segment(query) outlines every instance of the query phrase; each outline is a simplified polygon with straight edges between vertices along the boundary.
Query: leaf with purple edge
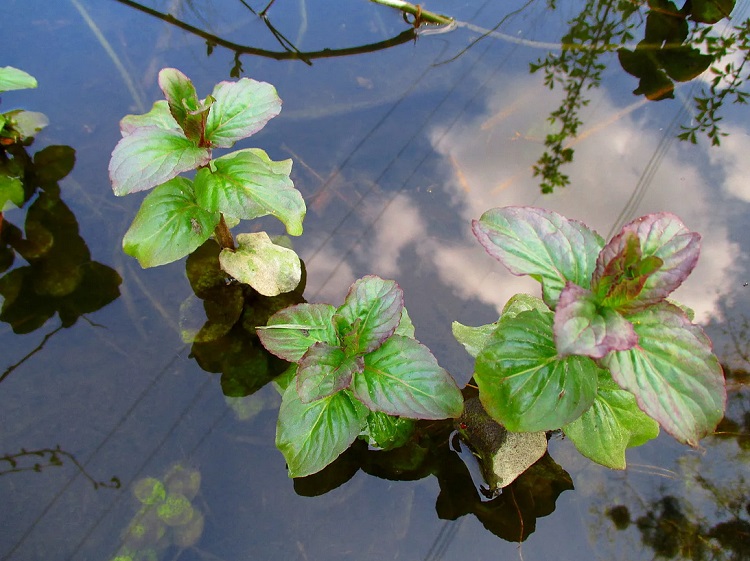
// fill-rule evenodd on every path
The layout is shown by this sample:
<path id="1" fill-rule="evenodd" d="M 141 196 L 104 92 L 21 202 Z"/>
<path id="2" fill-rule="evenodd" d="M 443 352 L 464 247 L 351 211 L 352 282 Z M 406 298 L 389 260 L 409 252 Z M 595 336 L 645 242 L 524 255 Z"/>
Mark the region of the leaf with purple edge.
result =
<path id="1" fill-rule="evenodd" d="M 686 279 L 696 264 L 700 253 L 700 235 L 687 229 L 677 216 L 663 211 L 643 216 L 625 225 L 619 234 L 614 237 L 602 250 L 597 260 L 596 267 L 592 277 L 592 285 L 597 293 L 609 282 L 606 278 L 613 260 L 622 259 L 628 252 L 627 246 L 634 234 L 640 242 L 640 259 L 636 261 L 637 265 L 632 271 L 636 277 L 645 277 L 642 288 L 632 300 L 621 304 L 616 302 L 619 309 L 626 310 L 639 309 L 662 301 Z"/>
<path id="2" fill-rule="evenodd" d="M 118 142 L 113 151 L 109 165 L 109 173 L 114 193 L 119 196 L 149 189 L 166 182 L 183 172 L 197 168 L 208 163 L 211 157 L 211 150 L 197 146 L 185 136 L 181 130 L 144 127 L 133 131 Z"/>
<path id="3" fill-rule="evenodd" d="M 267 325 L 256 329 L 259 338 L 264 347 L 273 354 L 285 360 L 292 362 L 298 362 L 308 350 L 312 346 L 317 342 L 326 343 L 333 346 L 338 346 L 339 341 L 332 323 L 332 318 L 336 310 L 333 306 L 326 304 L 312 304 L 305 303 L 285 308 L 276 313 L 268 320 Z"/>
<path id="4" fill-rule="evenodd" d="M 611 351 L 631 349 L 637 342 L 638 338 L 632 325 L 614 309 L 600 306 L 594 293 L 572 283 L 567 283 L 560 295 L 554 317 L 554 333 L 556 346 L 560 356 L 575 355 L 582 355 L 594 358 L 601 358 Z"/>
<path id="5" fill-rule="evenodd" d="M 360 357 L 348 357 L 340 347 L 321 342 L 317 342 L 307 351 L 298 364 L 297 375 L 297 389 L 301 402 L 306 403 L 327 397 L 349 386 L 354 373 L 364 371 L 364 359 Z"/>
<path id="6" fill-rule="evenodd" d="M 591 358 L 582 356 L 559 357 L 553 339 L 553 314 L 533 310 L 522 312 L 515 316 L 503 316 L 476 360 L 474 378 L 479 388 L 480 398 L 488 414 L 512 432 L 529 432 L 557 429 L 579 417 L 593 402 L 595 398 L 599 368 Z"/>
<path id="7" fill-rule="evenodd" d="M 580 222 L 568 219 L 552 211 L 530 207 L 505 207 L 492 209 L 484 213 L 479 220 L 474 220 L 472 226 L 474 234 L 489 254 L 500 261 L 515 275 L 529 275 L 542 283 L 544 302 L 553 309 L 567 280 L 585 288 L 589 287 L 597 256 L 604 244 L 600 236 Z"/>
<path id="8" fill-rule="evenodd" d="M 210 105 L 202 106 L 194 86 L 188 77 L 179 70 L 172 68 L 164 68 L 159 72 L 158 83 L 168 103 L 170 113 L 189 139 L 197 144 L 202 140 L 205 124 Z"/>
<path id="9" fill-rule="evenodd" d="M 601 359 L 601 364 L 609 369 L 613 378 L 620 386 L 634 394 L 640 408 L 680 442 L 695 446 L 702 437 L 712 432 L 723 416 L 726 399 L 726 392 L 722 369 L 717 358 L 712 351 L 711 342 L 700 327 L 691 323 L 680 308 L 664 302 L 626 316 L 632 323 L 639 338 L 639 344 L 631 350 L 613 352 Z"/>
<path id="10" fill-rule="evenodd" d="M 441 419 L 459 417 L 463 408 L 463 398 L 453 378 L 439 366 L 436 359 L 425 346 L 411 338 L 394 335 L 374 351 L 364 356 L 365 368 L 363 372 L 354 374 L 350 388 L 356 397 L 371 410 L 414 419 Z"/>
<path id="11" fill-rule="evenodd" d="M 359 279 L 352 284 L 342 306 L 339 307 L 334 318 L 339 336 L 345 343 L 347 350 L 350 354 L 363 354 L 373 351 L 392 335 L 401 321 L 404 304 L 403 292 L 395 281 L 383 279 L 372 274 Z"/>
<path id="12" fill-rule="evenodd" d="M 236 82 L 223 81 L 217 84 L 211 95 L 214 101 L 210 108 L 206 124 L 205 137 L 214 147 L 228 148 L 241 139 L 248 137 L 262 129 L 269 120 L 279 114 L 281 110 L 281 102 L 274 87 L 270 84 L 246 78 L 242 78 Z"/>

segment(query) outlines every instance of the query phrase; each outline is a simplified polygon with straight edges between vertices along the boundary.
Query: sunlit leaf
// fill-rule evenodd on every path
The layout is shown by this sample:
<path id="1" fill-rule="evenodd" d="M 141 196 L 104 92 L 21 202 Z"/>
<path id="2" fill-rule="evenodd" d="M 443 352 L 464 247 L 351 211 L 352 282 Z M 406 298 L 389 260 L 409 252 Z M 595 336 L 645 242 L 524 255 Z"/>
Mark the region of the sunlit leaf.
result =
<path id="1" fill-rule="evenodd" d="M 553 338 L 553 314 L 533 310 L 501 318 L 498 326 L 477 358 L 474 377 L 479 388 L 482 402 L 489 415 L 513 432 L 528 432 L 557 429 L 579 417 L 593 402 L 596 392 L 598 368 L 591 358 L 579 356 L 559 357 Z"/>
<path id="2" fill-rule="evenodd" d="M 164 100 L 158 100 L 153 105 L 151 109 L 148 113 L 140 115 L 127 115 L 120 120 L 120 129 L 122 136 L 126 136 L 141 128 L 148 127 L 152 127 L 167 130 L 181 131 L 180 127 L 170 112 L 168 103 Z"/>
<path id="3" fill-rule="evenodd" d="M 341 391 L 329 397 L 305 404 L 301 401 L 295 384 L 291 384 L 284 392 L 278 418 L 276 434 L 276 445 L 283 454 L 288 466 L 290 477 L 302 477 L 319 471 L 332 462 L 352 444 L 364 426 L 367 415 L 366 409 L 356 405 L 346 391 Z"/>
<path id="4" fill-rule="evenodd" d="M 301 276 L 301 266 L 299 258 L 294 251 L 274 244 L 266 232 L 258 232 L 250 234 L 239 234 L 236 238 L 238 246 L 236 250 L 224 249 L 220 252 L 219 259 L 222 269 L 239 281 L 249 285 L 264 296 L 274 296 L 294 290 L 300 282 Z"/>
<path id="5" fill-rule="evenodd" d="M 639 409 L 633 394 L 619 387 L 607 373 L 599 376 L 599 384 L 596 398 L 592 406 L 578 419 L 563 427 L 564 433 L 573 443 L 581 454 L 598 463 L 614 469 L 625 469 L 626 465 L 625 453 L 627 448 L 641 445 L 648 441 L 657 437 L 659 432 L 659 424 Z"/>
<path id="6" fill-rule="evenodd" d="M 410 317 L 405 307 L 403 307 L 401 311 L 401 318 L 397 328 L 394 332 L 394 334 L 408 337 L 415 338 L 415 329 Z"/>
<path id="7" fill-rule="evenodd" d="M 488 253 L 503 263 L 514 275 L 530 275 L 542 283 L 544 301 L 550 308 L 554 307 L 567 280 L 586 288 L 590 287 L 590 278 L 595 266 L 597 256 L 604 243 L 600 236 L 578 221 L 570 220 L 552 211 L 530 207 L 505 207 L 492 209 L 484 213 L 480 219 L 473 221 L 473 232 Z"/>
<path id="8" fill-rule="evenodd" d="M 544 302 L 542 299 L 528 294 L 520 293 L 512 296 L 506 303 L 502 312 L 501 317 L 513 317 L 524 311 L 537 310 L 542 313 L 547 313 L 551 310 Z"/>
<path id="9" fill-rule="evenodd" d="M 212 96 L 215 100 L 210 109 L 206 126 L 205 137 L 213 146 L 225 148 L 231 147 L 236 141 L 250 136 L 263 128 L 269 120 L 279 114 L 281 107 L 281 102 L 274 87 L 270 84 L 246 78 L 242 78 L 236 82 L 221 82 L 214 88 Z"/>
<path id="10" fill-rule="evenodd" d="M 0 212 L 3 212 L 15 207 L 19 207 L 23 204 L 25 197 L 23 182 L 19 178 L 0 175 Z"/>
<path id="11" fill-rule="evenodd" d="M 181 130 L 170 130 L 153 127 L 143 127 L 135 130 L 120 140 L 112 153 L 109 165 L 109 173 L 114 193 L 118 196 L 149 189 L 170 180 L 183 172 L 197 168 L 208 163 L 212 154 L 209 149 L 199 147 L 187 138 Z"/>
<path id="12" fill-rule="evenodd" d="M 8 118 L 11 126 L 20 136 L 22 140 L 34 137 L 40 131 L 49 125 L 49 119 L 43 113 L 23 110 L 17 110 L 6 113 L 6 118 Z"/>
<path id="13" fill-rule="evenodd" d="M 283 222 L 290 235 L 299 235 L 303 232 L 302 224 L 306 211 L 305 203 L 300 192 L 296 190 L 289 176 L 292 164 L 291 160 L 276 162 L 271 160 L 262 149 L 244 149 L 213 160 L 211 168 L 200 169 L 195 179 L 196 192 L 199 202 L 204 208 L 221 212 L 240 219 L 251 219 L 272 214 Z"/>
<path id="14" fill-rule="evenodd" d="M 364 436 L 366 436 L 370 446 L 378 448 L 382 450 L 390 450 L 404 445 L 409 439 L 413 433 L 416 426 L 416 420 L 389 415 L 378 411 L 370 411 L 367 420 L 364 432 Z"/>
<path id="15" fill-rule="evenodd" d="M 187 76 L 177 69 L 171 68 L 164 68 L 159 72 L 158 81 L 168 103 L 170 113 L 189 139 L 197 144 L 201 140 L 209 107 L 202 107 L 194 86 Z"/>
<path id="16" fill-rule="evenodd" d="M 348 387 L 355 372 L 361 372 L 364 367 L 364 360 L 360 357 L 347 357 L 343 350 L 337 346 L 332 346 L 326 343 L 317 342 L 307 351 L 298 364 L 297 373 L 297 390 L 302 402 L 306 403 L 330 396 L 339 391 Z"/>
<path id="17" fill-rule="evenodd" d="M 404 299 L 403 292 L 393 280 L 385 280 L 377 276 L 369 275 L 355 281 L 350 288 L 343 305 L 338 308 L 334 319 L 340 338 L 346 337 L 347 351 L 353 354 L 363 354 L 374 350 L 393 334 L 400 322 Z"/>
<path id="18" fill-rule="evenodd" d="M 123 239 L 123 247 L 126 253 L 136 258 L 143 267 L 151 267 L 175 261 L 187 255 L 201 245 L 212 233 L 219 221 L 219 214 L 208 212 L 196 204 L 191 182 L 187 178 L 178 177 L 159 186 L 145 198 L 134 220 Z"/>
<path id="19" fill-rule="evenodd" d="M 554 318 L 554 329 L 555 343 L 560 356 L 575 355 L 583 355 L 599 359 L 612 350 L 626 350 L 631 348 L 639 341 L 632 325 L 616 310 L 600 306 L 596 297 L 592 292 L 572 283 L 568 283 L 560 295 Z"/>
<path id="20" fill-rule="evenodd" d="M 14 90 L 36 88 L 38 84 L 36 79 L 32 76 L 24 71 L 10 66 L 0 67 L 0 93 L 2 92 Z"/>
<path id="21" fill-rule="evenodd" d="M 680 309 L 667 303 L 662 303 L 626 316 L 634 326 L 639 339 L 638 345 L 630 350 L 611 353 L 600 360 L 609 369 L 614 380 L 622 387 L 635 395 L 639 407 L 679 441 L 696 447 L 699 439 L 713 431 L 723 416 L 726 394 L 722 369 L 712 350 L 710 341 L 701 328 L 690 323 Z"/>
<path id="22" fill-rule="evenodd" d="M 476 358 L 481 351 L 491 335 L 497 327 L 498 322 L 477 327 L 466 326 L 456 321 L 452 322 L 452 332 L 455 339 L 461 344 L 472 357 Z"/>
<path id="23" fill-rule="evenodd" d="M 686 279 L 696 264 L 700 253 L 700 235 L 687 229 L 677 216 L 665 212 L 646 215 L 627 224 L 623 228 L 602 250 L 597 260 L 591 286 L 598 287 L 607 274 L 609 264 L 623 254 L 629 239 L 634 235 L 640 240 L 641 259 L 636 262 L 637 266 L 653 256 L 662 261 L 658 268 L 649 267 L 649 272 L 641 290 L 631 301 L 621 304 L 622 309 L 637 309 L 662 301 Z M 641 271 L 636 270 L 634 275 L 641 275 Z"/>
<path id="24" fill-rule="evenodd" d="M 257 327 L 257 333 L 263 345 L 268 351 L 285 360 L 292 362 L 298 362 L 311 346 L 317 342 L 321 342 L 338 347 L 339 341 L 332 323 L 332 318 L 336 310 L 333 306 L 326 304 L 311 304 L 303 303 L 283 309 L 272 316 L 265 327 L 261 326 Z"/>
<path id="25" fill-rule="evenodd" d="M 439 419 L 456 417 L 462 412 L 463 400 L 460 391 L 450 374 L 439 366 L 436 359 L 425 346 L 410 338 L 394 335 L 375 351 L 365 355 L 365 370 L 361 373 L 355 373 L 352 381 L 351 388 L 357 398 L 372 410 L 415 419 Z"/>

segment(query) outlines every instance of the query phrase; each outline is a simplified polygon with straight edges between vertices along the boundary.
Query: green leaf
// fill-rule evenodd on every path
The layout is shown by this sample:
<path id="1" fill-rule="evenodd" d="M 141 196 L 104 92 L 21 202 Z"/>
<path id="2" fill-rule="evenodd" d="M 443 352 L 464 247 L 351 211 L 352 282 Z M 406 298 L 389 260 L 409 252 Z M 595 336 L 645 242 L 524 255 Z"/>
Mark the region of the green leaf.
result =
<path id="1" fill-rule="evenodd" d="M 397 328 L 394 332 L 394 334 L 403 336 L 411 338 L 415 338 L 415 329 L 410 317 L 405 307 L 403 307 L 401 311 L 401 318 Z"/>
<path id="2" fill-rule="evenodd" d="M 256 291 L 265 296 L 274 296 L 294 290 L 299 284 L 301 277 L 301 266 L 299 258 L 294 251 L 273 243 L 265 231 L 251 234 L 239 234 L 236 238 L 238 245 L 237 250 L 223 249 L 220 254 L 219 259 L 222 269 L 239 281 L 253 287 Z"/>
<path id="3" fill-rule="evenodd" d="M 205 127 L 205 122 L 210 106 L 202 106 L 199 100 L 194 86 L 187 76 L 175 68 L 164 68 L 159 73 L 158 79 L 159 85 L 166 98 L 172 116 L 184 132 L 187 138 L 197 144 L 201 141 Z"/>
<path id="4" fill-rule="evenodd" d="M 156 511 L 159 518 L 167 525 L 175 527 L 185 525 L 191 521 L 195 512 L 190 500 L 182 494 L 174 493 L 167 494 L 166 500 L 157 507 Z"/>
<path id="5" fill-rule="evenodd" d="M 274 314 L 268 321 L 266 327 L 257 327 L 257 333 L 263 345 L 268 351 L 285 360 L 292 362 L 298 362 L 312 345 L 319 341 L 334 346 L 338 346 L 339 342 L 332 322 L 332 318 L 336 310 L 333 306 L 326 304 L 309 304 L 305 303 L 286 308 Z"/>
<path id="6" fill-rule="evenodd" d="M 515 316 L 502 317 L 497 328 L 488 341 L 476 361 L 474 377 L 479 388 L 481 401 L 488 413 L 509 430 L 515 432 L 529 432 L 557 429 L 579 417 L 593 402 L 596 392 L 598 368 L 591 358 L 579 356 L 558 357 L 553 338 L 553 313 L 534 310 L 522 312 Z"/>
<path id="7" fill-rule="evenodd" d="M 352 380 L 351 389 L 356 397 L 372 410 L 394 415 L 417 419 L 433 419 L 454 418 L 461 414 L 463 406 L 463 398 L 453 378 L 439 366 L 436 359 L 425 346 L 410 338 L 394 335 L 375 351 L 365 355 L 365 370 L 361 373 L 355 373 Z"/>
<path id="8" fill-rule="evenodd" d="M 364 368 L 364 360 L 360 357 L 348 357 L 340 347 L 330 345 L 326 343 L 317 342 L 307 351 L 300 361 L 297 370 L 297 390 L 302 402 L 306 403 L 330 396 L 339 391 L 348 387 L 355 372 L 361 372 Z"/>
<path id="9" fill-rule="evenodd" d="M 181 131 L 179 124 L 175 120 L 170 111 L 167 101 L 163 100 L 159 100 L 154 103 L 151 110 L 148 113 L 140 115 L 127 115 L 121 119 L 120 124 L 121 133 L 123 137 L 131 134 L 140 128 L 153 127 L 165 130 Z"/>
<path id="10" fill-rule="evenodd" d="M 524 311 L 537 310 L 543 314 L 550 312 L 550 308 L 546 305 L 542 299 L 528 294 L 520 293 L 511 297 L 506 304 L 503 309 L 501 317 L 513 317 Z"/>
<path id="11" fill-rule="evenodd" d="M 34 137 L 35 135 L 49 124 L 48 118 L 42 113 L 32 111 L 16 110 L 5 114 L 6 119 L 8 119 L 7 127 L 8 123 L 18 135 L 21 140 L 23 140 Z"/>
<path id="12" fill-rule="evenodd" d="M 210 161 L 211 153 L 209 149 L 199 147 L 187 138 L 181 130 L 169 130 L 153 127 L 145 127 L 136 129 L 119 141 L 112 154 L 109 165 L 109 173 L 114 193 L 119 196 L 152 188 L 165 182 L 184 172 L 205 165 Z"/>
<path id="13" fill-rule="evenodd" d="M 231 147 L 236 141 L 250 136 L 263 128 L 269 120 L 279 114 L 281 107 L 281 102 L 274 87 L 270 84 L 242 77 L 238 82 L 220 82 L 214 89 L 212 95 L 215 101 L 210 109 L 206 125 L 205 137 L 213 146 L 225 148 Z"/>
<path id="14" fill-rule="evenodd" d="M 477 327 L 466 326 L 456 321 L 452 322 L 452 332 L 454 337 L 466 350 L 475 359 L 481 351 L 491 335 L 497 327 L 498 322 Z"/>
<path id="15" fill-rule="evenodd" d="M 13 90 L 36 88 L 38 85 L 37 80 L 32 76 L 24 71 L 10 66 L 0 68 L 0 93 Z"/>
<path id="16" fill-rule="evenodd" d="M 568 283 L 560 295 L 554 318 L 554 331 L 556 347 L 560 356 L 575 355 L 582 355 L 594 358 L 600 358 L 614 350 L 626 350 L 631 348 L 639 341 L 632 325 L 614 309 L 600 306 L 597 298 L 592 292 L 572 283 Z"/>
<path id="17" fill-rule="evenodd" d="M 729 17 L 735 5 L 735 0 L 695 0 L 692 4 L 692 16 L 696 21 L 704 23 L 712 24 L 716 23 L 725 18 Z"/>
<path id="18" fill-rule="evenodd" d="M 262 149 L 244 149 L 213 160 L 211 168 L 200 169 L 195 179 L 196 191 L 199 203 L 205 208 L 243 219 L 251 219 L 272 214 L 283 222 L 290 235 L 302 235 L 302 224 L 306 211 L 305 203 L 300 192 L 296 190 L 289 176 L 292 164 L 291 160 L 276 162 L 271 160 Z"/>
<path id="19" fill-rule="evenodd" d="M 590 279 L 596 263 L 596 258 L 604 243 L 600 236 L 578 221 L 570 220 L 552 211 L 530 207 L 505 207 L 492 209 L 484 213 L 479 220 L 474 220 L 472 224 L 474 234 L 489 254 L 499 260 L 515 275 L 530 275 L 542 283 L 544 302 L 553 309 L 567 280 L 586 288 L 590 287 Z"/>
<path id="20" fill-rule="evenodd" d="M 15 207 L 19 207 L 23 204 L 25 196 L 24 192 L 23 183 L 19 178 L 14 177 L 10 177 L 6 175 L 0 175 L 0 212 L 4 212 Z"/>
<path id="21" fill-rule="evenodd" d="M 342 340 L 346 337 L 347 352 L 360 355 L 374 350 L 393 334 L 400 322 L 403 305 L 403 292 L 395 282 L 372 275 L 368 275 L 354 282 L 350 288 L 343 305 L 339 307 L 334 318 L 339 336 Z"/>
<path id="22" fill-rule="evenodd" d="M 364 426 L 367 415 L 366 410 L 355 403 L 346 391 L 341 391 L 329 397 L 305 404 L 301 401 L 295 384 L 291 384 L 284 392 L 278 418 L 276 434 L 276 445 L 283 454 L 288 466 L 290 477 L 302 477 L 320 471 L 352 445 Z"/>
<path id="23" fill-rule="evenodd" d="M 123 238 L 124 252 L 138 259 L 142 267 L 151 267 L 175 261 L 187 255 L 199 247 L 212 233 L 219 221 L 219 214 L 208 212 L 196 204 L 192 184 L 187 178 L 177 177 L 159 186 L 145 198 L 133 222 Z"/>
<path id="24" fill-rule="evenodd" d="M 658 436 L 660 426 L 638 408 L 635 397 L 632 393 L 622 389 L 606 373 L 599 376 L 599 385 L 596 398 L 592 406 L 580 417 L 563 428 L 564 433 L 573 443 L 581 454 L 598 463 L 614 469 L 625 469 L 626 463 L 625 452 L 627 448 L 638 446 Z"/>
<path id="25" fill-rule="evenodd" d="M 149 477 L 138 480 L 133 487 L 133 492 L 138 501 L 146 505 L 153 505 L 161 503 L 166 499 L 166 490 L 162 482 L 157 479 L 150 477 Z"/>
<path id="26" fill-rule="evenodd" d="M 726 391 L 722 369 L 712 350 L 710 341 L 701 328 L 691 323 L 680 309 L 668 303 L 662 303 L 627 316 L 634 326 L 639 339 L 638 345 L 630 350 L 611 353 L 601 360 L 602 365 L 608 368 L 617 383 L 634 394 L 640 408 L 680 442 L 695 446 L 702 437 L 712 432 L 723 416 L 726 399 Z"/>

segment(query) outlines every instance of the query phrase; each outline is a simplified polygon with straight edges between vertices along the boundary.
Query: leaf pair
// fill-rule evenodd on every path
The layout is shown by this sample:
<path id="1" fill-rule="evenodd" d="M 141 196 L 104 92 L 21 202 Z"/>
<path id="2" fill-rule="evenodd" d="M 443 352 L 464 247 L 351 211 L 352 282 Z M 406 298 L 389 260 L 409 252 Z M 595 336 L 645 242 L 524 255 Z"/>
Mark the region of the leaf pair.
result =
<path id="1" fill-rule="evenodd" d="M 302 304 L 282 310 L 270 318 L 266 327 L 257 329 L 261 342 L 269 351 L 286 360 L 297 363 L 295 380 L 284 392 L 277 430 L 277 445 L 287 459 L 291 477 L 307 475 L 323 468 L 345 450 L 365 428 L 371 411 L 414 419 L 439 419 L 459 416 L 463 403 L 460 391 L 448 373 L 440 367 L 430 351 L 413 338 L 414 330 L 403 304 L 403 294 L 397 283 L 368 275 L 352 285 L 343 305 L 338 308 L 325 304 Z M 372 427 L 371 433 L 382 432 L 382 427 Z M 373 418 L 376 423 L 383 419 Z"/>
<path id="2" fill-rule="evenodd" d="M 705 334 L 677 307 L 665 299 L 689 274 L 698 259 L 700 236 L 687 230 L 677 217 L 668 213 L 649 214 L 626 225 L 608 244 L 582 224 L 546 210 L 520 207 L 491 209 L 472 225 L 476 236 L 488 252 L 518 275 L 528 274 L 542 282 L 544 301 L 511 300 L 498 323 L 474 329 L 454 324 L 454 335 L 477 357 L 476 376 L 485 408 L 511 430 L 529 431 L 568 427 L 577 446 L 585 455 L 613 467 L 624 467 L 624 448 L 656 435 L 655 425 L 637 409 L 636 405 L 679 440 L 693 445 L 716 426 L 723 413 L 725 393 L 722 371 Z M 585 439 L 580 426 L 598 426 L 598 438 Z M 623 390 L 609 387 L 605 368 Z"/>

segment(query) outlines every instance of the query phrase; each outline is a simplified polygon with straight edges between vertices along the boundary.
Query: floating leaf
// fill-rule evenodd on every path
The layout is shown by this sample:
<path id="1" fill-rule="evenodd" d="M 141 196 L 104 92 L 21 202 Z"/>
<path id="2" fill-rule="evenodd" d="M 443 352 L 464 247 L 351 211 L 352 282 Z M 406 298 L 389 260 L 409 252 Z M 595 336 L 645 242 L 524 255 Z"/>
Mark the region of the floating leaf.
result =
<path id="1" fill-rule="evenodd" d="M 560 296 L 554 318 L 554 331 L 556 347 L 560 356 L 575 355 L 582 355 L 600 359 L 612 350 L 626 350 L 631 348 L 639 341 L 632 325 L 615 310 L 600 306 L 595 295 L 590 291 L 568 282 Z"/>
<path id="2" fill-rule="evenodd" d="M 187 138 L 181 130 L 170 130 L 153 127 L 143 127 L 134 130 L 119 141 L 112 153 L 109 165 L 109 173 L 114 193 L 119 196 L 149 189 L 174 178 L 181 173 L 205 165 L 210 161 L 211 153 L 209 149 L 199 147 Z"/>
<path id="3" fill-rule="evenodd" d="M 355 396 L 372 410 L 415 419 L 439 419 L 457 417 L 462 412 L 463 400 L 460 391 L 452 377 L 439 366 L 435 358 L 425 346 L 410 338 L 394 335 L 375 351 L 365 355 L 365 370 L 361 373 L 355 373 L 352 381 L 351 388 Z"/>
<path id="4" fill-rule="evenodd" d="M 223 249 L 220 254 L 219 259 L 222 269 L 239 281 L 249 285 L 264 296 L 274 296 L 294 290 L 299 284 L 301 277 L 301 266 L 299 258 L 294 251 L 274 244 L 266 232 L 259 232 L 251 234 L 239 234 L 236 239 L 238 246 L 237 250 Z"/>
<path id="5" fill-rule="evenodd" d="M 18 135 L 21 140 L 32 138 L 41 130 L 48 126 L 49 122 L 48 118 L 42 113 L 32 111 L 16 110 L 4 114 L 7 120 L 6 127 L 9 125 Z"/>
<path id="6" fill-rule="evenodd" d="M 300 192 L 296 190 L 289 176 L 292 164 L 291 160 L 276 162 L 271 160 L 262 149 L 244 149 L 213 160 L 211 168 L 200 169 L 195 179 L 196 193 L 200 204 L 207 209 L 217 211 L 241 219 L 251 219 L 272 214 L 283 222 L 290 235 L 301 235 L 303 230 L 302 222 L 306 213 L 305 203 Z"/>
<path id="7" fill-rule="evenodd" d="M 367 410 L 354 402 L 346 391 L 341 391 L 329 397 L 305 404 L 301 401 L 295 385 L 291 384 L 284 392 L 278 418 L 276 437 L 276 445 L 283 454 L 288 466 L 290 477 L 302 477 L 319 471 L 332 462 L 352 444 L 364 426 L 367 415 Z"/>
<path id="8" fill-rule="evenodd" d="M 175 261 L 189 254 L 201 245 L 212 233 L 219 221 L 219 214 L 208 212 L 196 204 L 191 181 L 185 178 L 177 177 L 159 186 L 145 198 L 134 220 L 123 239 L 123 247 L 126 253 L 136 258 L 143 267 L 151 267 Z"/>
<path id="9" fill-rule="evenodd" d="M 474 220 L 472 224 L 474 234 L 489 254 L 499 260 L 515 275 L 530 275 L 542 283 L 544 302 L 553 309 L 567 280 L 585 288 L 589 287 L 597 256 L 604 243 L 600 236 L 578 221 L 570 220 L 552 211 L 530 207 L 505 207 L 492 209 L 484 213 L 479 220 Z"/>
<path id="10" fill-rule="evenodd" d="M 516 432 L 529 432 L 557 429 L 579 417 L 593 402 L 595 396 L 598 368 L 591 358 L 579 356 L 559 358 L 553 339 L 553 313 L 534 310 L 520 313 L 516 316 L 502 317 L 497 328 L 477 358 L 474 377 L 479 388 L 482 403 L 489 414 L 509 430 Z"/>
<path id="11" fill-rule="evenodd" d="M 34 77 L 22 70 L 9 66 L 0 68 L 0 93 L 13 90 L 28 89 L 36 88 L 38 85 L 37 81 Z"/>
<path id="12" fill-rule="evenodd" d="M 701 236 L 697 233 L 690 232 L 676 216 L 670 213 L 663 212 L 646 215 L 626 224 L 621 231 L 601 250 L 592 279 L 592 285 L 597 290 L 600 285 L 605 284 L 613 260 L 622 259 L 627 252 L 626 246 L 634 234 L 639 239 L 641 258 L 632 262 L 631 276 L 647 276 L 641 290 L 631 301 L 619 305 L 623 309 L 633 309 L 642 308 L 662 301 L 686 279 L 696 264 L 699 256 Z M 646 261 L 654 257 L 661 261 L 657 270 L 655 262 Z"/>
<path id="13" fill-rule="evenodd" d="M 281 102 L 274 87 L 270 84 L 246 78 L 242 78 L 236 82 L 221 82 L 214 88 L 212 96 L 215 100 L 209 112 L 206 126 L 205 137 L 213 146 L 225 148 L 231 147 L 236 141 L 250 136 L 263 128 L 269 120 L 279 114 L 281 107 Z"/>
<path id="14" fill-rule="evenodd" d="M 367 420 L 364 432 L 364 436 L 366 436 L 370 446 L 386 451 L 403 446 L 410 438 L 413 433 L 417 423 L 412 419 L 394 416 L 377 411 L 370 411 Z"/>
<path id="15" fill-rule="evenodd" d="M 639 409 L 634 395 L 618 386 L 607 373 L 599 376 L 599 386 L 594 403 L 583 415 L 563 428 L 564 433 L 573 443 L 581 454 L 598 463 L 614 469 L 626 469 L 625 452 L 627 448 L 638 446 L 658 436 L 660 425 Z"/>
<path id="16" fill-rule="evenodd" d="M 283 309 L 272 316 L 265 327 L 258 327 L 257 332 L 262 344 L 268 351 L 285 360 L 292 362 L 298 362 L 312 345 L 319 341 L 334 346 L 338 346 L 339 341 L 332 323 L 332 318 L 336 310 L 333 306 L 326 304 L 311 304 L 303 303 Z"/>
<path id="17" fill-rule="evenodd" d="M 638 345 L 631 350 L 614 352 L 601 359 L 602 364 L 610 370 L 613 378 L 619 385 L 635 394 L 639 407 L 679 441 L 697 447 L 698 440 L 713 431 L 723 415 L 726 397 L 723 373 L 717 358 L 712 352 L 710 341 L 701 328 L 690 323 L 680 309 L 667 303 L 662 303 L 627 316 L 634 326 L 639 339 Z"/>
<path id="18" fill-rule="evenodd" d="M 385 280 L 377 276 L 369 275 L 355 281 L 350 288 L 343 305 L 339 307 L 334 318 L 340 338 L 347 337 L 347 351 L 353 354 L 363 354 L 373 351 L 392 335 L 400 322 L 403 305 L 403 292 L 393 280 Z"/>
<path id="19" fill-rule="evenodd" d="M 348 387 L 355 372 L 361 372 L 365 366 L 362 357 L 348 357 L 340 347 L 317 342 L 307 351 L 298 364 L 297 373 L 297 390 L 302 402 L 306 403 L 330 396 L 339 391 Z"/>

